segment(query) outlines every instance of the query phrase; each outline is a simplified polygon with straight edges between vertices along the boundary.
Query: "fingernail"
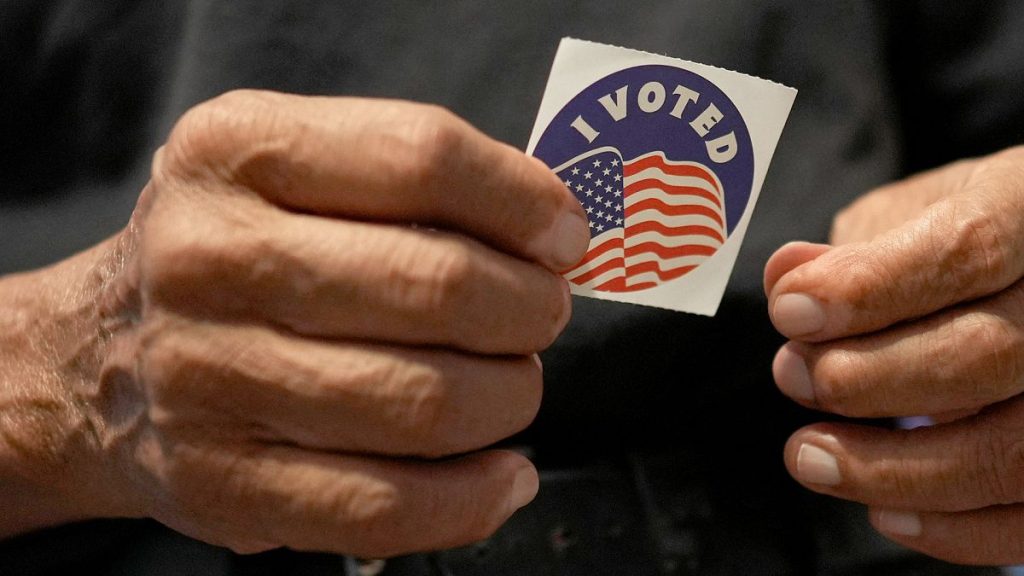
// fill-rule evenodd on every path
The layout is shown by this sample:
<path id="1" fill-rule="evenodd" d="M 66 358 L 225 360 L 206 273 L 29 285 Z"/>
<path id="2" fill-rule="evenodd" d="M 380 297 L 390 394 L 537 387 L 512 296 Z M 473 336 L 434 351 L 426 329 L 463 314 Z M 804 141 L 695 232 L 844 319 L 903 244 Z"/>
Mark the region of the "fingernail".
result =
<path id="1" fill-rule="evenodd" d="M 776 382 L 781 391 L 791 398 L 811 402 L 815 401 L 815 394 L 812 381 L 804 357 L 793 351 L 791 345 L 786 345 L 779 350 L 773 362 L 773 374 Z"/>
<path id="2" fill-rule="evenodd" d="M 553 232 L 553 258 L 560 271 L 578 263 L 583 257 L 589 247 L 590 235 L 588 223 L 582 216 L 571 212 L 562 215 L 556 223 Z"/>
<path id="3" fill-rule="evenodd" d="M 775 301 L 772 317 L 776 328 L 785 335 L 792 337 L 810 334 L 821 330 L 825 327 L 826 319 L 825 311 L 817 300 L 806 294 L 798 293 L 782 294 Z"/>
<path id="4" fill-rule="evenodd" d="M 922 525 L 921 520 L 918 514 L 911 512 L 888 510 L 884 510 L 878 513 L 876 524 L 879 530 L 886 533 L 902 536 L 919 536 L 922 531 Z"/>
<path id="5" fill-rule="evenodd" d="M 510 511 L 515 511 L 529 503 L 535 498 L 539 488 L 539 478 L 535 469 L 531 466 L 524 466 L 517 471 L 515 476 L 509 501 Z"/>
<path id="6" fill-rule="evenodd" d="M 534 353 L 531 357 L 533 361 L 537 367 L 542 373 L 543 371 L 543 363 L 541 359 L 538 354 Z"/>
<path id="7" fill-rule="evenodd" d="M 805 442 L 798 451 L 796 468 L 798 479 L 807 483 L 829 486 L 839 485 L 841 478 L 836 458 L 832 454 L 817 446 Z"/>

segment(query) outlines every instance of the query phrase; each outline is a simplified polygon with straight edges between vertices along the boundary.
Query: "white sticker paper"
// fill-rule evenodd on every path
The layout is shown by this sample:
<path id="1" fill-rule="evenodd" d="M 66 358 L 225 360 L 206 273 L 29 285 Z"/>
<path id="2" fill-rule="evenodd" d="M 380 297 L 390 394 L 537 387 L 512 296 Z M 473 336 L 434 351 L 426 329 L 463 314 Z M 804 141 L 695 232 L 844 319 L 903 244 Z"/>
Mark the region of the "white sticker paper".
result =
<path id="1" fill-rule="evenodd" d="M 574 294 L 707 315 L 717 311 L 776 146 L 797 92 L 780 84 L 728 70 L 634 50 L 567 38 L 559 46 L 527 151 L 547 163 L 575 195 L 588 214 L 592 242 L 584 261 L 565 273 Z"/>

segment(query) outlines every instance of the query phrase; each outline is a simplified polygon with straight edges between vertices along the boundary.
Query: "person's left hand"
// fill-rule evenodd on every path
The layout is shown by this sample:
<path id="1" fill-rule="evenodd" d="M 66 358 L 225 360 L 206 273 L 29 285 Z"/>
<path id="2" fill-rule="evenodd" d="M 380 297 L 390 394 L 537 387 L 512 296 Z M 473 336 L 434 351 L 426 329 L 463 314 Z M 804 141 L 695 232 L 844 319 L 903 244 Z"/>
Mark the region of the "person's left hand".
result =
<path id="1" fill-rule="evenodd" d="M 959 163 L 874 191 L 838 215 L 833 228 L 833 246 L 793 243 L 780 248 L 765 267 L 765 284 L 771 318 L 777 329 L 791 340 L 778 352 L 772 369 L 780 390 L 805 406 L 851 417 L 893 417 L 936 414 L 943 424 L 911 430 L 894 430 L 850 424 L 817 424 L 798 430 L 785 448 L 786 465 L 795 479 L 815 491 L 868 504 L 872 524 L 891 539 L 936 557 L 959 563 L 1004 564 L 1024 562 L 1024 395 L 1024 240 L 1024 146 L 983 158 Z"/>

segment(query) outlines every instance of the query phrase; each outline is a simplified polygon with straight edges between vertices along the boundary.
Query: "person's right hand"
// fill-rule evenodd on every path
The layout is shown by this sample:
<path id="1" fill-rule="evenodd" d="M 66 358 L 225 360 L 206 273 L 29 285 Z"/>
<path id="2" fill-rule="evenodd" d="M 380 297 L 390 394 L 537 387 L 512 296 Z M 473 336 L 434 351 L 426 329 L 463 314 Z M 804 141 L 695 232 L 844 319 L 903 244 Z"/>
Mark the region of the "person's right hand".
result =
<path id="1" fill-rule="evenodd" d="M 154 161 L 153 172 L 130 224 L 114 243 L 114 265 L 105 271 L 96 301 L 96 331 L 81 347 L 97 359 L 95 376 L 70 385 L 91 452 L 74 456 L 76 481 L 90 498 L 89 515 L 149 516 L 187 535 L 247 553 L 281 546 L 375 557 L 458 545 L 485 538 L 535 495 L 539 478 L 528 460 L 514 452 L 483 449 L 529 425 L 539 406 L 543 381 L 537 352 L 552 343 L 571 315 L 568 287 L 558 273 L 581 258 L 590 240 L 584 214 L 564 185 L 541 162 L 488 138 L 441 108 L 394 101 L 304 97 L 258 92 L 233 92 L 194 108 L 181 119 Z"/>

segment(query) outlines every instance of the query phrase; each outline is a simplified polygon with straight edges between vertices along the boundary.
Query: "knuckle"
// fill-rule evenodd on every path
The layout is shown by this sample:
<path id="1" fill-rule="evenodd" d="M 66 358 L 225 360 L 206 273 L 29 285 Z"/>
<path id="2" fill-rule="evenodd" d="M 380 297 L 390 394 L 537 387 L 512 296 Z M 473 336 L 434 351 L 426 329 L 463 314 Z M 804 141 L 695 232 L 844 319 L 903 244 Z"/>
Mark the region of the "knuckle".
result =
<path id="1" fill-rule="evenodd" d="M 140 461 L 147 474 L 159 481 L 158 487 L 160 504 L 154 518 L 179 531 L 208 542 L 250 552 L 277 546 L 264 538 L 274 525 L 258 525 L 259 507 L 241 505 L 253 488 L 254 469 L 247 456 L 261 451 L 260 447 L 235 445 L 230 448 L 202 441 L 192 442 L 176 438 L 160 438 L 150 435 L 147 442 L 157 444 L 146 449 L 148 456 Z"/>
<path id="2" fill-rule="evenodd" d="M 253 346 L 249 341 L 215 341 L 203 327 L 171 314 L 156 314 L 146 319 L 140 326 L 135 362 L 135 376 L 145 393 L 149 420 L 165 434 L 185 434 L 199 439 L 224 423 L 223 414 L 211 418 L 218 405 L 222 407 L 225 379 L 237 378 L 234 365 L 244 359 L 245 352 Z"/>
<path id="3" fill-rule="evenodd" d="M 407 448 L 411 454 L 427 458 L 449 455 L 442 447 L 447 444 L 451 433 L 448 429 L 452 414 L 451 399 L 442 375 L 436 369 L 426 366 L 419 366 L 405 370 L 403 392 L 390 406 L 390 413 L 387 420 L 395 423 L 393 432 Z"/>
<path id="4" fill-rule="evenodd" d="M 205 275 L 204 270 L 214 268 L 222 262 L 225 252 L 212 235 L 195 234 L 188 228 L 169 225 L 151 227 L 142 249 L 142 281 L 144 290 L 154 296 L 159 297 L 180 292 L 192 292 L 195 286 Z"/>
<path id="5" fill-rule="evenodd" d="M 433 297 L 430 298 L 436 310 L 450 310 L 452 306 L 462 302 L 470 290 L 477 276 L 477 272 L 473 257 L 469 249 L 462 246 L 451 246 L 440 254 L 433 265 L 435 273 L 433 277 L 432 288 Z"/>
<path id="6" fill-rule="evenodd" d="M 257 233 L 244 225 L 235 225 L 219 223 L 216 230 L 212 222 L 204 222 L 187 214 L 178 214 L 170 218 L 152 222 L 140 251 L 140 277 L 142 289 L 152 302 L 181 304 L 194 312 L 210 312 L 214 310 L 236 310 L 245 307 L 248 300 L 259 295 L 259 289 L 281 281 L 280 268 L 285 265 L 286 251 L 265 234 Z M 304 277 L 301 269 L 295 269 L 289 281 L 297 282 Z M 238 286 L 245 284 L 250 290 L 238 290 Z"/>
<path id="7" fill-rule="evenodd" d="M 216 435 L 225 435 L 224 422 L 219 418 L 211 418 L 210 406 L 207 401 L 212 391 L 202 375 L 204 369 L 194 353 L 186 346 L 162 345 L 158 350 L 149 353 L 139 361 L 142 385 L 148 400 L 145 409 L 145 418 L 162 440 L 171 443 L 199 440 Z"/>
<path id="8" fill-rule="evenodd" d="M 393 143 L 394 172 L 401 181 L 420 188 L 432 188 L 447 179 L 452 168 L 452 159 L 458 157 L 465 135 L 465 128 L 455 115 L 441 107 L 429 105 L 416 105 L 411 112 L 412 117 L 404 124 L 400 133 Z"/>
<path id="9" fill-rule="evenodd" d="M 394 264 L 397 274 L 402 280 L 405 302 L 435 318 L 452 318 L 470 292 L 477 276 L 477 268 L 471 249 L 459 242 L 450 241 L 426 250 L 413 250 Z"/>
<path id="10" fill-rule="evenodd" d="M 962 290 L 982 290 L 986 287 L 1001 281 L 1009 272 L 1010 264 L 1007 244 L 1000 231 L 999 216 L 971 210 L 960 210 L 953 215 L 954 220 L 943 226 L 934 227 L 935 240 L 936 268 L 937 272 L 952 279 L 956 287 Z"/>
<path id="11" fill-rule="evenodd" d="M 828 411 L 845 416 L 862 416 L 865 408 L 861 406 L 865 389 L 869 387 L 871 379 L 871 371 L 853 352 L 838 348 L 824 350 L 815 354 L 808 354 L 808 364 L 815 386 L 816 402 Z M 869 395 L 877 401 L 885 402 L 880 393 L 876 395 Z"/>
<path id="12" fill-rule="evenodd" d="M 966 322 L 962 320 L 943 325 L 926 333 L 921 342 L 919 362 L 925 369 L 925 376 L 947 388 L 953 383 L 961 383 L 966 378 L 969 384 L 982 379 L 972 371 L 965 373 L 964 367 L 970 362 L 966 355 L 974 351 L 965 349 L 963 342 L 972 342 L 972 348 L 976 342 L 973 338 L 986 337 L 978 322 Z"/>
<path id="13" fill-rule="evenodd" d="M 140 333 L 136 367 L 138 377 L 149 395 L 151 411 L 180 402 L 184 396 L 182 393 L 189 371 L 182 367 L 190 363 L 187 348 L 182 345 L 182 340 L 176 335 L 177 327 L 165 317 L 149 318 L 143 324 Z M 151 414 L 151 420 L 156 415 Z"/>
<path id="14" fill-rule="evenodd" d="M 375 558 L 392 556 L 403 551 L 400 539 L 395 537 L 398 529 L 413 519 L 406 518 L 401 514 L 400 495 L 395 486 L 386 482 L 365 478 L 357 484 L 347 484 L 327 496 L 326 503 L 317 506 L 327 506 L 327 518 L 337 519 L 343 527 L 348 550 L 345 551 L 362 557 Z"/>
<path id="15" fill-rule="evenodd" d="M 233 90 L 199 104 L 185 112 L 172 129 L 165 146 L 162 165 L 164 169 L 190 176 L 196 176 L 212 173 L 224 176 L 222 165 L 231 159 L 240 143 L 252 137 L 254 125 L 260 118 L 266 117 L 271 97 L 268 93 L 252 90 Z"/>
<path id="16" fill-rule="evenodd" d="M 433 459 L 459 454 L 499 441 L 527 427 L 539 411 L 542 393 L 542 377 L 535 363 L 527 359 L 512 361 L 501 359 L 459 359 L 453 354 L 447 358 L 454 360 L 455 369 L 442 368 L 431 362 L 395 369 L 388 379 L 401 382 L 398 392 L 390 398 L 384 419 L 388 424 L 388 432 L 404 454 Z M 483 408 L 468 414 L 464 406 L 466 391 L 488 383 L 475 375 L 480 373 L 494 375 L 501 373 L 502 384 L 481 392 Z"/>
<path id="17" fill-rule="evenodd" d="M 956 374 L 943 376 L 947 379 L 958 378 L 976 403 L 986 404 L 1000 399 L 1015 391 L 1021 372 L 1019 353 L 1020 343 L 1010 327 L 998 317 L 985 314 L 971 314 L 961 319 L 956 328 L 958 334 L 955 338 L 947 338 L 948 357 L 956 360 L 935 365 L 941 370 L 953 370 Z"/>
<path id="18" fill-rule="evenodd" d="M 165 447 L 162 464 L 159 470 L 164 497 L 175 514 L 185 518 L 194 519 L 203 518 L 218 503 L 217 492 L 222 489 L 223 480 L 220 476 L 220 472 L 203 450 L 183 442 L 178 442 Z"/>

